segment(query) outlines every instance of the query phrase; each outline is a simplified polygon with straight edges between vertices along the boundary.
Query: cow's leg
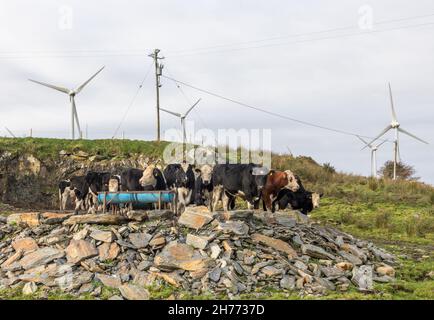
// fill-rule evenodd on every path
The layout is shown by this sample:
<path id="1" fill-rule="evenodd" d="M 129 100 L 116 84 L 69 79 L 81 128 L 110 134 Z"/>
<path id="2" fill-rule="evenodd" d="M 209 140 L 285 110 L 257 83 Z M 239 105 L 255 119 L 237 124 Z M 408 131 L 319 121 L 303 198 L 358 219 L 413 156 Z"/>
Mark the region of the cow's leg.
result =
<path id="1" fill-rule="evenodd" d="M 192 189 L 188 189 L 186 199 L 186 206 L 190 204 L 192 199 L 193 191 Z"/>
<path id="2" fill-rule="evenodd" d="M 75 205 L 74 214 L 78 214 L 81 207 L 82 207 L 83 203 L 83 199 L 82 198 L 78 198 L 78 196 L 75 201 Z"/>
<path id="3" fill-rule="evenodd" d="M 63 211 L 62 200 L 63 200 L 62 197 L 62 193 L 60 188 L 58 191 L 59 201 L 60 212 L 61 211 Z"/>
<path id="4" fill-rule="evenodd" d="M 182 189 L 184 188 L 179 188 L 178 191 L 178 205 L 177 209 L 179 214 L 181 214 L 183 211 L 181 209 L 185 208 L 186 204 L 186 195 L 184 190 Z"/>
<path id="5" fill-rule="evenodd" d="M 265 210 L 268 211 L 268 210 L 272 211 L 272 203 L 271 194 L 269 192 L 263 191 L 263 201 L 265 206 Z"/>
<path id="6" fill-rule="evenodd" d="M 230 210 L 229 205 L 231 201 L 231 200 L 227 194 L 225 193 L 227 192 L 223 192 L 222 199 L 223 207 L 223 211 L 226 212 Z"/>
<path id="7" fill-rule="evenodd" d="M 212 196 L 212 201 L 211 210 L 209 211 L 214 211 L 217 209 L 218 203 L 222 196 L 223 188 L 222 186 L 216 186 L 213 191 Z"/>
<path id="8" fill-rule="evenodd" d="M 60 207 L 61 211 L 64 211 L 66 208 L 67 202 L 69 197 L 69 193 L 66 191 L 64 191 L 61 196 L 61 202 Z"/>

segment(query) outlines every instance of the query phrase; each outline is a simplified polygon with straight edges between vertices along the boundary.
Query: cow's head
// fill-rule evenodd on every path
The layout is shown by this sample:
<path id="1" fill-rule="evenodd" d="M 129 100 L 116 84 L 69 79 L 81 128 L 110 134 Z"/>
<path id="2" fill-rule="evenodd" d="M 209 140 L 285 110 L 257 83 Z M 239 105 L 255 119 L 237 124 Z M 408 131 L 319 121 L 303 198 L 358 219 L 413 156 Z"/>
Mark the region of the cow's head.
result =
<path id="1" fill-rule="evenodd" d="M 140 185 L 143 187 L 147 186 L 151 186 L 155 187 L 157 183 L 157 180 L 155 175 L 155 171 L 157 170 L 154 165 L 150 165 L 146 167 L 146 168 L 143 172 L 143 174 L 141 178 L 139 180 Z"/>
<path id="2" fill-rule="evenodd" d="M 318 208 L 320 205 L 320 199 L 323 195 L 324 194 L 319 194 L 315 192 L 311 194 L 311 197 L 313 209 Z"/>
<path id="3" fill-rule="evenodd" d="M 182 164 L 175 172 L 175 182 L 176 186 L 181 187 L 186 187 L 187 185 L 188 179 L 187 172 L 190 167 L 190 165 L 188 164 Z"/>
<path id="4" fill-rule="evenodd" d="M 119 179 L 115 177 L 113 177 L 109 179 L 108 186 L 108 191 L 111 192 L 118 192 L 119 190 Z"/>
<path id="5" fill-rule="evenodd" d="M 197 169 L 194 170 L 197 172 L 202 180 L 203 185 L 208 186 L 211 182 L 213 167 L 210 165 L 206 164 Z"/>
<path id="6" fill-rule="evenodd" d="M 252 170 L 252 175 L 254 176 L 255 182 L 256 185 L 259 191 L 265 186 L 267 179 L 268 175 L 271 171 L 267 168 L 266 167 L 258 166 L 259 167 L 254 167 Z"/>
<path id="7" fill-rule="evenodd" d="M 294 192 L 298 191 L 300 187 L 300 186 L 297 181 L 297 179 L 293 172 L 289 170 L 287 170 L 283 172 L 285 172 L 288 182 L 286 186 L 284 188 L 288 189 Z"/>

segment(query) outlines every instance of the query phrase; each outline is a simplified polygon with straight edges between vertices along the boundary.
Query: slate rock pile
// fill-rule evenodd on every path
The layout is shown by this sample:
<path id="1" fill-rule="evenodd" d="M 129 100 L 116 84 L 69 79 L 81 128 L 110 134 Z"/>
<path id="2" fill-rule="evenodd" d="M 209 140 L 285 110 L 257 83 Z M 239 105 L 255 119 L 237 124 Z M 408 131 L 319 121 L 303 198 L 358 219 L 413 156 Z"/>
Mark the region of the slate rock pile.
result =
<path id="1" fill-rule="evenodd" d="M 47 212 L 14 214 L 0 219 L 0 290 L 19 286 L 25 294 L 56 289 L 78 296 L 87 292 L 97 298 L 101 296 L 101 285 L 119 290 L 111 299 L 150 299 L 148 287 L 168 284 L 178 289 L 173 292 L 188 292 L 194 295 L 203 294 L 233 298 L 246 293 L 255 298 L 270 289 L 285 292 L 295 291 L 302 295 L 322 295 L 330 291 L 347 291 L 351 285 L 362 291 L 373 291 L 373 282 L 389 282 L 394 280 L 395 257 L 367 241 L 360 240 L 335 229 L 306 221 L 300 222 L 296 214 L 285 212 L 279 213 L 255 212 L 246 210 L 210 213 L 205 207 L 188 207 L 181 216 L 177 217 L 170 211 L 129 212 L 127 216 L 105 214 L 89 215 L 76 215 Z"/>

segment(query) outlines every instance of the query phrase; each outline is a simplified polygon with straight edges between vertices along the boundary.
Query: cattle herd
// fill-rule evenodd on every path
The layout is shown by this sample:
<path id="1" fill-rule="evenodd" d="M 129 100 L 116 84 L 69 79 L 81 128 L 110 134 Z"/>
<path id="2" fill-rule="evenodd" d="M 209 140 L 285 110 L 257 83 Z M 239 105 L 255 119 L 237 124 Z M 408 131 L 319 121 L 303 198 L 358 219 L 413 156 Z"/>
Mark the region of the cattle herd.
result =
<path id="1" fill-rule="evenodd" d="M 84 209 L 93 214 L 102 207 L 98 203 L 98 192 L 120 192 L 155 191 L 170 190 L 175 192 L 177 196 L 177 212 L 181 212 L 189 205 L 207 205 L 211 212 L 217 210 L 220 200 L 225 211 L 234 210 L 236 197 L 240 197 L 246 201 L 249 209 L 259 209 L 261 199 L 263 208 L 267 211 L 283 210 L 289 208 L 300 211 L 306 215 L 319 205 L 321 194 L 308 191 L 304 188 L 299 177 L 289 170 L 284 171 L 270 170 L 257 164 L 224 164 L 195 166 L 184 162 L 177 164 L 168 164 L 164 169 L 158 164 L 148 165 L 144 170 L 133 168 L 125 169 L 118 173 L 89 171 L 85 176 L 74 176 L 59 182 L 59 199 L 61 212 L 66 209 L 68 201 L 73 200 L 75 214 Z M 134 204 L 130 204 L 127 208 L 132 208 Z"/>

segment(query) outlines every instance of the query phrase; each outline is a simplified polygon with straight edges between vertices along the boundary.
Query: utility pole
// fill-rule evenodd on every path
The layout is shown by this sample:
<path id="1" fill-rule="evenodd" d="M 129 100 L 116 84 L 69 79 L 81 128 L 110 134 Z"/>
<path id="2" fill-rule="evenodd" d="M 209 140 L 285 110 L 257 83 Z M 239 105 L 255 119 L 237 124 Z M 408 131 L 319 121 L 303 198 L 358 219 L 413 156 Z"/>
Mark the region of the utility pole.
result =
<path id="1" fill-rule="evenodd" d="M 148 56 L 154 59 L 155 68 L 156 88 L 156 97 L 157 119 L 157 140 L 159 143 L 160 139 L 160 97 L 159 90 L 161 86 L 160 77 L 161 77 L 164 66 L 163 64 L 160 64 L 158 60 L 161 60 L 165 58 L 163 57 L 159 57 L 158 55 L 160 51 L 159 49 L 155 49 L 153 53 Z"/>

